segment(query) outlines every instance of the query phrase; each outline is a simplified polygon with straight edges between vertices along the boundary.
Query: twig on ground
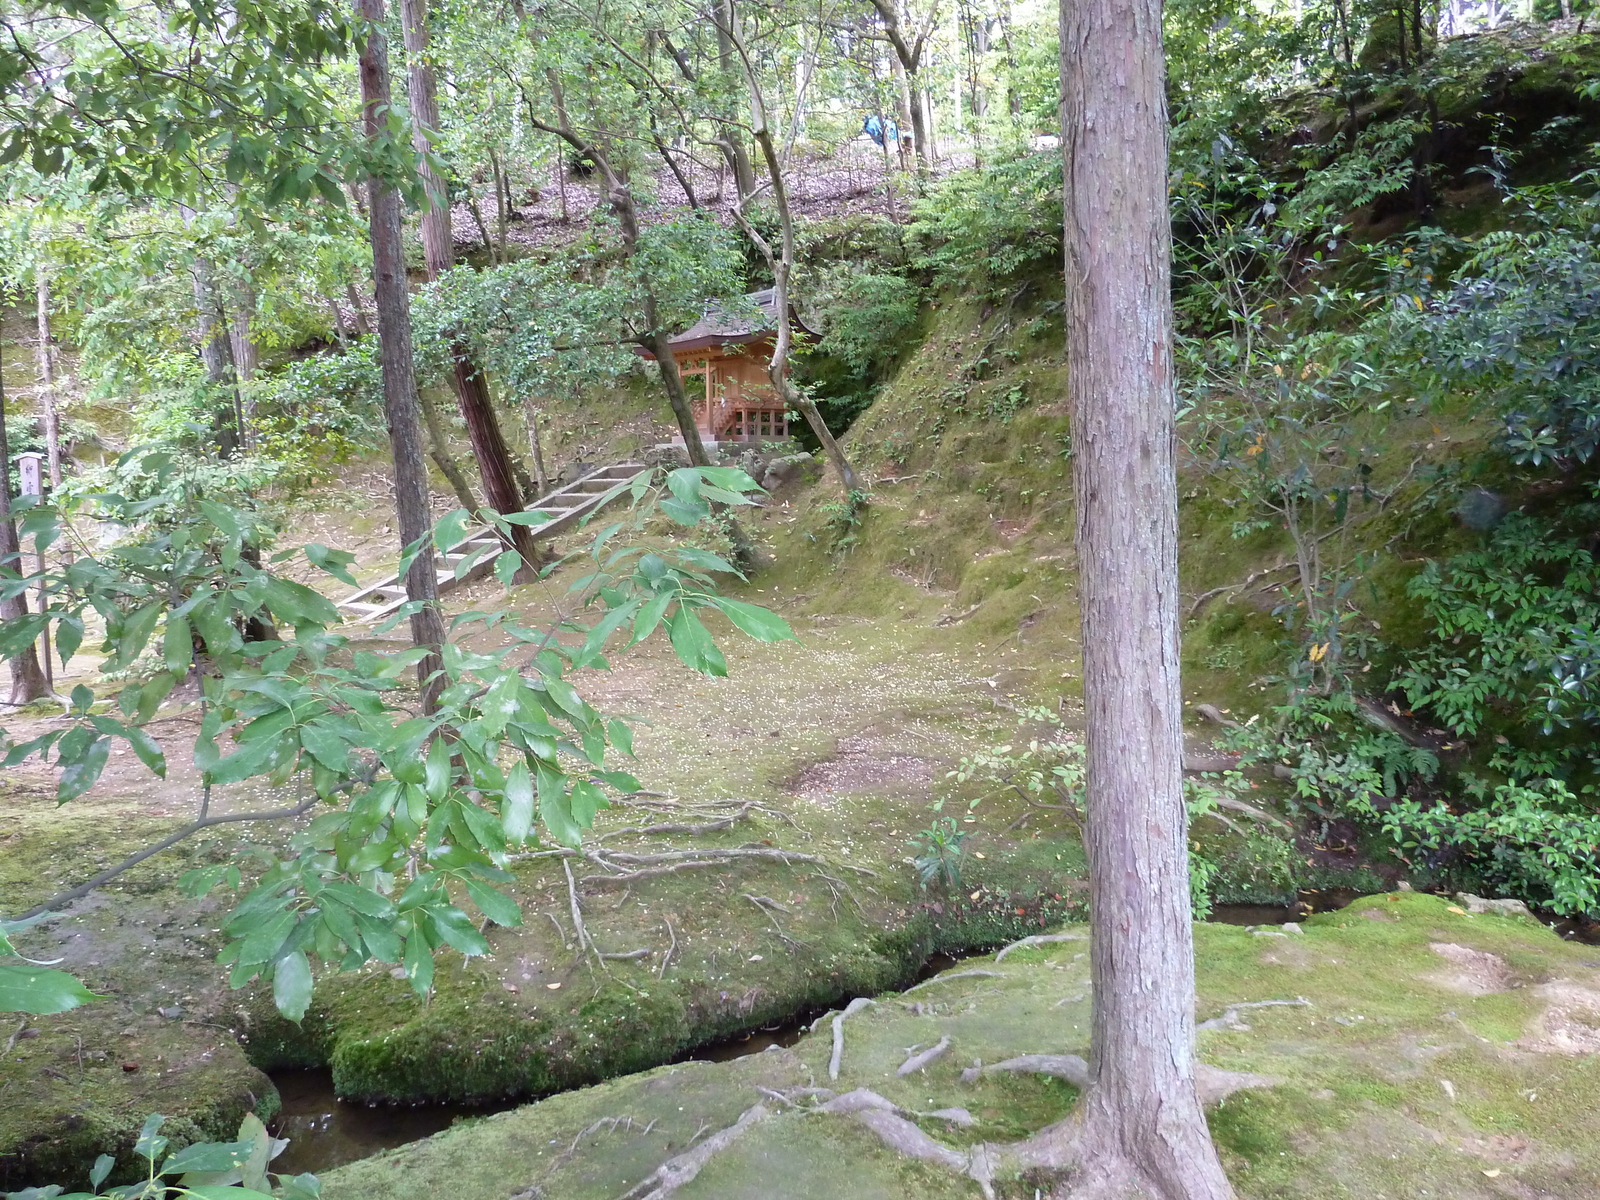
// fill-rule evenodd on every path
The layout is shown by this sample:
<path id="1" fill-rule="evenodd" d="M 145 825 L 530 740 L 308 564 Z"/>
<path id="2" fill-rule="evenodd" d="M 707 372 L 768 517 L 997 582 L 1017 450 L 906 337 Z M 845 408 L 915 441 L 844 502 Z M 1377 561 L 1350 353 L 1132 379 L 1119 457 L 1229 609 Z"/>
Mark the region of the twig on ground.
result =
<path id="1" fill-rule="evenodd" d="M 997 964 L 1013 951 L 1032 948 L 1046 944 L 1087 940 L 1087 935 L 1078 933 L 1058 933 L 1027 936 L 1006 946 L 997 953 L 994 960 Z"/>
<path id="2" fill-rule="evenodd" d="M 741 897 L 749 901 L 757 907 L 769 921 L 782 942 L 789 947 L 797 949 L 807 944 L 787 934 L 777 919 L 773 909 L 783 912 L 789 912 L 786 908 L 767 897 L 741 893 Z"/>
<path id="3" fill-rule="evenodd" d="M 551 921 L 555 928 L 562 943 L 564 949 L 570 948 L 570 942 L 564 928 L 554 914 L 547 911 L 543 914 Z"/>
<path id="4" fill-rule="evenodd" d="M 583 921 L 576 885 L 569 861 L 563 859 L 562 864 L 569 896 L 570 914 L 574 924 L 575 936 L 580 953 L 585 952 L 593 946 Z"/>
<path id="5" fill-rule="evenodd" d="M 658 978 L 664 978 L 664 974 L 677 948 L 677 940 L 670 920 L 664 920 L 671 943 L 657 970 Z"/>
<path id="6" fill-rule="evenodd" d="M 650 956 L 653 952 L 649 947 L 642 947 L 631 951 L 611 953 L 597 951 L 597 955 L 601 960 L 612 961 L 627 961 L 638 960 Z"/>
<path id="7" fill-rule="evenodd" d="M 950 1037 L 945 1034 L 935 1046 L 910 1056 L 897 1070 L 897 1076 L 902 1077 L 923 1069 L 944 1055 L 950 1046 Z"/>
<path id="8" fill-rule="evenodd" d="M 871 998 L 859 997 L 851 1000 L 844 1010 L 832 1019 L 833 1045 L 828 1068 L 830 1080 L 837 1080 L 840 1069 L 844 1047 L 844 1039 L 843 1022 L 852 1014 L 875 1003 Z"/>

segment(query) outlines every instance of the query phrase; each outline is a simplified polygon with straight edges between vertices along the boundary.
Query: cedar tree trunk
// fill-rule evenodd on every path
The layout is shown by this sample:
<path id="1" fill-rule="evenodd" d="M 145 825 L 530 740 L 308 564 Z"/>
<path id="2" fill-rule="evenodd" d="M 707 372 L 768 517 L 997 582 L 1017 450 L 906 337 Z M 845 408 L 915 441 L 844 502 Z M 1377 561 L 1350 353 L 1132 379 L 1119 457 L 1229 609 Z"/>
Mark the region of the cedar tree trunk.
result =
<path id="1" fill-rule="evenodd" d="M 395 183 L 375 175 L 368 182 L 368 214 L 373 257 L 380 359 L 386 416 L 393 454 L 395 501 L 402 548 L 421 543 L 404 579 L 408 600 L 423 603 L 410 617 L 413 645 L 434 650 L 417 665 L 424 711 L 432 712 L 443 684 L 438 649 L 446 638 L 439 607 L 427 480 L 423 455 L 402 231 L 401 199 Z M 365 130 L 371 142 L 379 140 L 391 100 L 387 47 L 383 30 L 385 0 L 357 0 L 357 14 L 368 27 L 358 61 Z"/>
<path id="2" fill-rule="evenodd" d="M 499 513 L 522 513 L 527 504 L 515 477 L 510 451 L 499 424 L 485 376 L 474 360 L 464 338 L 457 336 L 452 343 L 452 384 L 480 472 L 488 504 Z M 427 0 L 401 0 L 414 144 L 419 153 L 427 151 L 440 126 L 436 83 L 428 52 Z M 435 281 L 453 265 L 453 241 L 447 183 L 426 160 L 418 167 L 430 200 L 421 222 L 428 280 Z M 523 562 L 518 581 L 530 582 L 537 562 L 537 549 L 530 528 L 514 524 L 509 545 L 519 553 Z"/>
<path id="3" fill-rule="evenodd" d="M 1091 1082 L 1083 1101 L 1080 1155 L 1083 1172 L 1060 1197 L 1080 1188 L 1174 1200 L 1223 1200 L 1233 1195 L 1210 1138 L 1195 1087 L 1193 945 L 1181 765 L 1182 744 L 1178 646 L 1177 508 L 1164 65 L 1160 0 L 1061 0 L 1061 28 L 1068 362 L 1084 661 L 1088 787 L 1085 837 L 1089 861 L 1093 998 Z"/>
<path id="4" fill-rule="evenodd" d="M 26 575 L 17 530 L 11 514 L 10 457 L 5 423 L 3 374 L 0 370 L 0 567 Z M 50 692 L 34 643 L 8 659 L 11 678 L 10 705 L 26 704 L 48 696 Z M 25 593 L 20 593 L 0 601 L 0 621 L 13 621 L 27 614 L 28 610 Z"/>

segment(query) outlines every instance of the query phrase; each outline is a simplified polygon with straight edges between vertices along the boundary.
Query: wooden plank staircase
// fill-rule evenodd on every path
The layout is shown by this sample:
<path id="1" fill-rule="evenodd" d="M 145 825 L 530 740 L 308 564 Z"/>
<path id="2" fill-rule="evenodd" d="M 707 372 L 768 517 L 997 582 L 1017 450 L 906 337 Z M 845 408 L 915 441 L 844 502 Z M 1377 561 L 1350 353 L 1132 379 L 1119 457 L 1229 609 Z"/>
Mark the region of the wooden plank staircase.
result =
<path id="1" fill-rule="evenodd" d="M 537 540 L 568 532 L 606 504 L 608 491 L 646 469 L 644 463 L 628 461 L 601 467 L 542 497 L 528 507 L 527 511 L 548 514 L 548 522 L 531 527 Z M 485 524 L 466 531 L 461 539 L 443 551 L 434 553 L 438 592 L 441 596 L 491 573 L 497 554 L 488 551 L 458 578 L 456 568 L 474 554 L 501 545 L 499 536 L 490 525 Z M 397 574 L 369 584 L 336 604 L 348 621 L 373 622 L 389 616 L 406 601 L 404 583 Z"/>

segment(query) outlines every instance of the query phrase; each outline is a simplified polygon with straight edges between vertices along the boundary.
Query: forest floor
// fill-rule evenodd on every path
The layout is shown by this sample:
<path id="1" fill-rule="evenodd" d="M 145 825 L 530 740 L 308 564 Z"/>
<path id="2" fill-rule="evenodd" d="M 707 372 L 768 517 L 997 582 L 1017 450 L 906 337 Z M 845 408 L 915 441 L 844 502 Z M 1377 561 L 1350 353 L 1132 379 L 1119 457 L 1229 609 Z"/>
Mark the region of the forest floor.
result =
<path id="1" fill-rule="evenodd" d="M 562 866 L 549 860 L 518 863 L 514 890 L 527 916 L 521 928 L 489 930 L 493 958 L 441 965 L 438 993 L 425 1006 L 386 968 L 322 978 L 302 1027 L 284 1023 L 258 991 L 229 992 L 214 958 L 226 896 L 190 901 L 173 884 L 182 869 L 231 859 L 247 864 L 251 839 L 271 849 L 288 831 L 231 827 L 156 857 L 24 936 L 26 952 L 63 961 L 109 998 L 69 1013 L 24 1021 L 0 1062 L 0 1187 L 51 1180 L 105 1148 L 125 1147 L 149 1110 L 187 1119 L 206 1135 L 226 1136 L 246 1108 L 273 1109 L 272 1086 L 240 1053 L 262 1068 L 330 1064 L 340 1093 L 371 1100 L 505 1102 L 668 1062 L 694 1047 L 910 981 L 931 952 L 996 945 L 1074 914 L 1082 854 L 1064 830 L 1007 830 L 1016 806 L 992 805 L 967 821 L 969 859 L 959 903 L 923 895 L 914 884 L 910 840 L 961 754 L 1011 735 L 1021 706 L 1037 696 L 1032 673 L 1007 667 L 1005 653 L 936 626 L 937 610 L 882 621 L 809 612 L 806 592 L 763 590 L 760 579 L 745 594 L 788 615 L 800 640 L 764 646 L 726 629 L 727 679 L 702 678 L 677 664 L 667 645 L 643 644 L 582 681 L 585 695 L 603 711 L 634 717 L 636 762 L 626 765 L 657 795 L 602 813 L 595 832 L 611 850 L 702 849 L 725 863 L 615 887 L 582 877 L 570 892 Z M 193 705 L 160 714 L 172 762 L 165 781 L 149 775 L 130 754 L 114 755 L 92 797 L 56 807 L 51 770 L 32 765 L 5 771 L 8 805 L 0 817 L 0 912 L 17 913 L 166 833 L 195 811 L 200 781 L 181 746 L 198 718 Z M 375 571 L 387 553 L 381 519 L 350 495 L 305 518 L 297 534 L 362 551 L 361 570 Z M 511 597 L 525 623 L 551 619 L 560 601 L 561 577 Z M 280 808 L 294 796 L 243 787 L 220 789 L 213 810 Z M 7 721 L 16 740 L 47 728 L 59 717 L 45 706 Z M 495 602 L 498 585 L 486 581 L 450 597 L 456 611 Z M 99 662 L 85 653 L 58 686 L 93 681 Z M 593 950 L 582 949 L 571 913 L 575 893 Z M 662 824 L 714 827 L 700 833 L 627 831 Z M 641 950 L 639 959 L 598 959 Z"/>
<path id="2" fill-rule="evenodd" d="M 1600 1072 L 1600 966 L 1594 947 L 1572 945 L 1527 919 L 1470 914 L 1438 897 L 1402 893 L 1368 898 L 1292 930 L 1197 926 L 1202 1059 L 1213 1067 L 1254 1077 L 1212 1109 L 1211 1127 L 1240 1197 L 1304 1200 L 1526 1200 L 1593 1195 L 1600 1189 L 1600 1138 L 1592 1107 Z M 323 1181 L 327 1200 L 399 1200 L 446 1193 L 456 1200 L 613 1200 L 676 1179 L 675 1200 L 885 1200 L 977 1197 L 978 1146 L 1013 1143 L 1070 1113 L 1075 1087 L 1037 1070 L 968 1073 L 1021 1055 L 1083 1053 L 1089 1021 L 1085 931 L 1068 927 L 1069 940 L 974 960 L 841 1020 L 825 1020 L 795 1045 L 724 1063 L 686 1062 L 573 1092 L 483 1119 L 332 1172 Z M 819 1110 L 823 1102 L 858 1088 L 875 1092 L 943 1150 L 938 1164 L 888 1149 L 868 1123 L 883 1123 L 882 1109 L 863 1119 Z M 1000 1197 L 1024 1200 L 1041 1181 L 1001 1170 L 992 1183 Z M 941 1046 L 943 1051 L 920 1066 L 913 1057 Z M 828 1068 L 842 1042 L 837 1078 Z"/>

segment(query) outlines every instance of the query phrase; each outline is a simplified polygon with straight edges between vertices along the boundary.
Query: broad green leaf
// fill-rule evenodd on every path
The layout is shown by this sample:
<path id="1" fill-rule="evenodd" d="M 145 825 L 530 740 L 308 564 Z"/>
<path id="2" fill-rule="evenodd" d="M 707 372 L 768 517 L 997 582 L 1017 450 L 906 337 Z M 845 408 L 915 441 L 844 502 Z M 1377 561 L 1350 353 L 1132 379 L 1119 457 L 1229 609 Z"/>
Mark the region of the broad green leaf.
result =
<path id="1" fill-rule="evenodd" d="M 566 792 L 566 778 L 563 774 L 540 765 L 537 772 L 537 780 L 541 821 L 557 843 L 576 848 L 581 842 L 583 830 L 574 819 L 569 799 Z"/>
<path id="2" fill-rule="evenodd" d="M 505 550 L 499 554 L 495 561 L 494 568 L 494 573 L 499 582 L 508 589 L 514 586 L 516 575 L 522 566 L 522 556 L 517 550 Z"/>
<path id="3" fill-rule="evenodd" d="M 795 639 L 792 629 L 783 619 L 765 608 L 724 597 L 712 597 L 712 603 L 727 616 L 734 625 L 750 637 L 763 642 L 772 642 Z"/>
<path id="4" fill-rule="evenodd" d="M 332 549 L 319 543 L 312 543 L 303 547 L 303 551 L 308 561 L 343 582 L 353 587 L 359 586 L 358 582 L 348 569 L 355 560 L 355 555 L 346 551 Z"/>
<path id="5" fill-rule="evenodd" d="M 170 1155 L 162 1164 L 159 1173 L 165 1175 L 183 1174 L 189 1172 L 215 1172 L 228 1171 L 242 1166 L 247 1160 L 253 1147 L 253 1142 L 242 1141 L 229 1143 L 194 1143 Z"/>
<path id="6" fill-rule="evenodd" d="M 667 621 L 669 636 L 675 652 L 680 660 L 692 669 L 708 675 L 723 677 L 727 674 L 726 663 L 706 628 L 689 608 L 681 604 Z"/>
<path id="7" fill-rule="evenodd" d="M 346 883 L 337 882 L 326 885 L 318 895 L 319 899 L 330 899 L 335 900 L 359 914 L 381 921 L 393 920 L 396 915 L 396 908 L 390 899 L 369 889 Z"/>
<path id="8" fill-rule="evenodd" d="M 283 1016 L 297 1024 L 302 1019 L 312 997 L 313 983 L 308 960 L 304 952 L 295 950 L 275 963 L 273 986 L 275 1006 Z M 219 1169 L 197 1167 L 193 1169 Z"/>
<path id="9" fill-rule="evenodd" d="M 168 1144 L 168 1139 L 157 1134 L 166 1119 L 160 1113 L 148 1116 L 142 1127 L 134 1149 L 135 1154 L 152 1161 L 161 1155 Z"/>
<path id="10" fill-rule="evenodd" d="M 20 1012 L 43 1015 L 66 1011 L 101 997 L 85 988 L 81 982 L 66 972 L 20 963 L 0 962 L 0 1012 Z"/>
<path id="11" fill-rule="evenodd" d="M 62 767 L 58 780 L 57 803 L 66 803 L 81 796 L 98 780 L 107 762 L 110 745 L 108 738 L 91 734 L 91 738 L 78 755 L 73 756 L 69 761 L 64 755 L 60 760 Z M 65 737 L 60 745 L 66 745 Z"/>
<path id="12" fill-rule="evenodd" d="M 453 905 L 439 904 L 425 910 L 442 940 L 451 947 L 464 954 L 480 957 L 489 953 L 489 945 L 466 913 Z"/>
<path id="13" fill-rule="evenodd" d="M 632 728 L 625 722 L 618 719 L 613 719 L 606 723 L 611 743 L 624 754 L 630 757 L 634 757 Z"/>
<path id="14" fill-rule="evenodd" d="M 508 771 L 503 795 L 502 828 L 507 844 L 518 845 L 526 841 L 532 826 L 534 793 L 532 780 L 526 760 L 520 758 Z"/>
<path id="15" fill-rule="evenodd" d="M 193 635 L 191 625 L 187 618 L 178 616 L 170 616 L 167 621 L 163 641 L 163 659 L 168 670 L 174 672 L 187 672 L 193 657 Z"/>
<path id="16" fill-rule="evenodd" d="M 506 927 L 515 927 L 521 925 L 521 913 L 515 901 L 493 887 L 476 880 L 468 879 L 465 883 L 465 887 L 473 903 L 485 917 L 499 925 Z"/>
<path id="17" fill-rule="evenodd" d="M 506 669 L 496 679 L 480 703 L 481 715 L 478 723 L 486 737 L 498 738 L 517 711 L 519 695 L 523 687 L 523 682 L 519 674 L 513 669 Z"/>
<path id="18" fill-rule="evenodd" d="M 97 1158 L 89 1174 L 90 1186 L 92 1191 L 98 1191 L 109 1175 L 115 1164 L 115 1156 L 107 1154 L 101 1154 Z"/>
<path id="19" fill-rule="evenodd" d="M 433 540 L 435 547 L 442 551 L 451 549 L 462 540 L 471 517 L 466 509 L 458 508 L 441 517 L 433 529 Z"/>
<path id="20" fill-rule="evenodd" d="M 73 615 L 64 615 L 58 619 L 55 637 L 56 649 L 64 665 L 74 656 L 81 644 L 84 633 L 83 621 L 80 617 Z"/>
<path id="21" fill-rule="evenodd" d="M 414 991 L 420 996 L 426 996 L 431 988 L 434 972 L 434 964 L 432 952 L 420 932 L 415 932 L 406 941 L 404 956 L 404 969 Z"/>
<path id="22" fill-rule="evenodd" d="M 161 602 L 155 602 L 141 607 L 126 615 L 122 620 L 119 635 L 115 640 L 114 666 L 119 669 L 127 667 L 141 654 L 148 642 L 157 620 L 161 617 L 165 607 Z"/>

